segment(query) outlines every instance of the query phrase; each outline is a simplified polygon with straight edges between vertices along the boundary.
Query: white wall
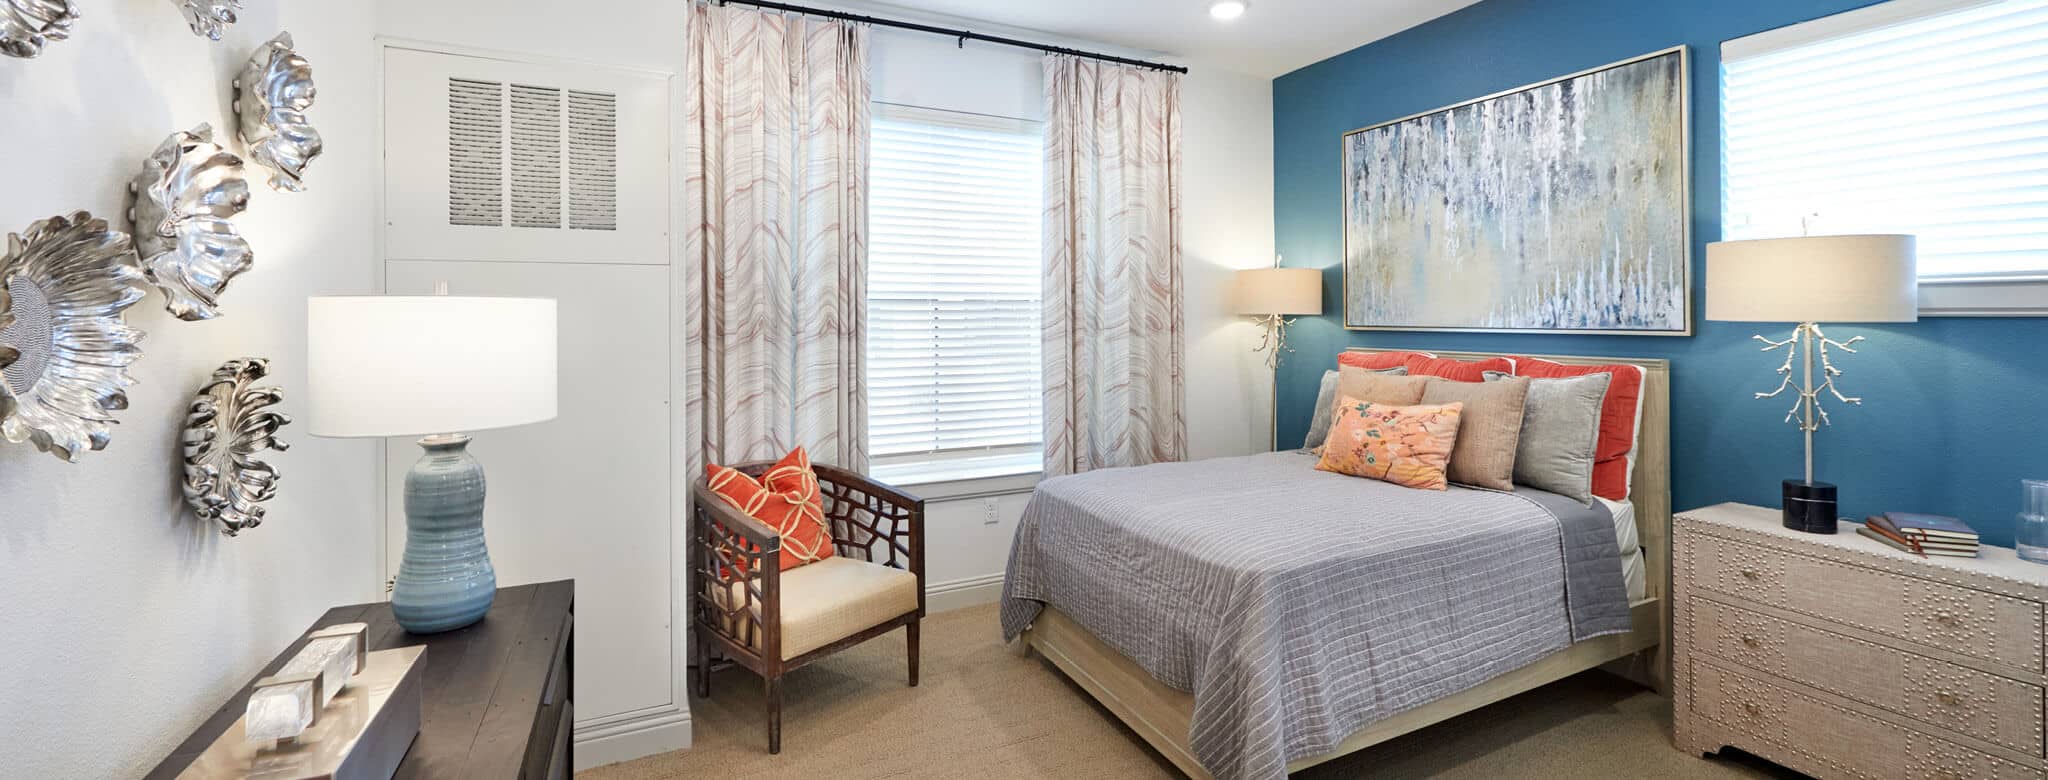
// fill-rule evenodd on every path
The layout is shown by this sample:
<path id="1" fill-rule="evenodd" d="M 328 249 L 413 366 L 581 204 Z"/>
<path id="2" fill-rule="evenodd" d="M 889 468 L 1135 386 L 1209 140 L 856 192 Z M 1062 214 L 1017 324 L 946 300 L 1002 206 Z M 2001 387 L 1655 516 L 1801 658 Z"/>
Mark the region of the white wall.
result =
<path id="1" fill-rule="evenodd" d="M 189 396 L 221 362 L 239 356 L 268 356 L 288 414 L 305 398 L 304 306 L 308 295 L 363 293 L 371 287 L 374 80 L 371 8 L 353 3 L 251 3 L 220 44 L 193 36 L 171 4 L 156 0 L 89 3 L 70 40 L 52 44 L 38 60 L 0 59 L 0 149 L 6 149 L 6 187 L 0 190 L 0 229 L 19 232 L 36 219 L 81 208 L 117 221 L 125 206 L 124 184 L 167 133 L 210 121 L 219 140 L 231 139 L 229 81 L 255 47 L 286 28 L 313 65 L 320 97 L 310 113 L 327 149 L 309 168 L 307 193 L 275 194 L 252 165 L 252 207 L 235 221 L 255 249 L 255 266 L 228 289 L 221 319 L 191 324 L 170 318 L 156 292 L 129 310 L 127 322 L 148 332 L 134 387 L 108 449 L 68 465 L 25 444 L 0 446 L 0 689 L 0 775 L 28 778 L 137 777 L 158 762 L 326 608 L 376 599 L 374 450 L 368 442 L 312 439 L 299 424 L 283 430 L 291 450 L 269 456 L 284 476 L 264 524 L 231 540 L 193 520 L 181 507 L 177 439 Z"/>
<path id="2" fill-rule="evenodd" d="M 1272 97 L 1271 80 L 1195 64 L 1184 82 L 1182 94 L 1184 159 L 1183 225 L 1186 398 L 1190 458 L 1199 459 L 1266 451 L 1271 438 L 1271 373 L 1261 356 L 1250 351 L 1259 341 L 1259 329 L 1247 318 L 1228 313 L 1230 286 L 1235 270 L 1271 266 L 1274 241 Z"/>

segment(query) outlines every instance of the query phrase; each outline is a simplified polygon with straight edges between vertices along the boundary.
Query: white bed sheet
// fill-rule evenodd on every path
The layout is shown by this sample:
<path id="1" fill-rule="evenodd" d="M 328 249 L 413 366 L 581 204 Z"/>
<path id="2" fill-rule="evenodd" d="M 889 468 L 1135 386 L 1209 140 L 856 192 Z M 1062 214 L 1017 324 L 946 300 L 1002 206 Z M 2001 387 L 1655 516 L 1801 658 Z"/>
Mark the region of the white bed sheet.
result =
<path id="1" fill-rule="evenodd" d="M 1645 563 L 1634 519 L 1634 505 L 1629 502 L 1619 502 L 1596 496 L 1597 500 L 1609 508 L 1613 516 L 1618 550 L 1621 554 L 1623 571 L 1628 594 L 1631 602 L 1639 601 L 1646 596 L 1646 578 Z"/>

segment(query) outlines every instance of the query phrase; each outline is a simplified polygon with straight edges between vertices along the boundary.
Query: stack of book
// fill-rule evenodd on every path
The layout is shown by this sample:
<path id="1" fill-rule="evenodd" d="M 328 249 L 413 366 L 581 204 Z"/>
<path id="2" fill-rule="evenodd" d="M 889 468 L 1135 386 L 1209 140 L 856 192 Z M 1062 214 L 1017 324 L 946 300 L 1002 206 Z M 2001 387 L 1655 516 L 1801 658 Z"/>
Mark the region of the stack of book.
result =
<path id="1" fill-rule="evenodd" d="M 1859 533 L 1894 548 L 1924 556 L 1976 557 L 1980 543 L 1978 534 L 1962 521 L 1951 517 L 1914 513 L 1891 512 L 1868 517 Z"/>

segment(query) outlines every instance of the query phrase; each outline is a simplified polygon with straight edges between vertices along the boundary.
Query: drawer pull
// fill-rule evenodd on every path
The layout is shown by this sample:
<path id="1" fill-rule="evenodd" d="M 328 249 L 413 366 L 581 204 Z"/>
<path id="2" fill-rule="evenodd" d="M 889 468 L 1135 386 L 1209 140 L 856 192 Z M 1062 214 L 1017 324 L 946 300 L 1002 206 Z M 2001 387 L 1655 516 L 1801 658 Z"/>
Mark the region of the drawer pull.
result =
<path id="1" fill-rule="evenodd" d="M 1936 694 L 1936 699 L 1942 704 L 1952 708 L 1961 706 L 1964 703 L 1962 697 L 1954 693 L 1947 691 L 1941 691 Z"/>
<path id="2" fill-rule="evenodd" d="M 1952 628 L 1957 626 L 1960 622 L 1957 616 L 1951 613 L 1944 612 L 1936 615 L 1936 622 L 1943 626 Z"/>
<path id="3" fill-rule="evenodd" d="M 1743 702 L 1741 705 L 1744 711 L 1753 718 L 1759 716 L 1761 712 L 1760 706 L 1753 702 Z"/>
<path id="4" fill-rule="evenodd" d="M 1755 637 L 1746 635 L 1740 638 L 1741 643 L 1747 647 L 1754 649 L 1761 647 L 1761 641 Z"/>
<path id="5" fill-rule="evenodd" d="M 1761 580 L 1761 572 L 1753 568 L 1742 568 L 1739 572 L 1744 578 L 1753 581 Z"/>

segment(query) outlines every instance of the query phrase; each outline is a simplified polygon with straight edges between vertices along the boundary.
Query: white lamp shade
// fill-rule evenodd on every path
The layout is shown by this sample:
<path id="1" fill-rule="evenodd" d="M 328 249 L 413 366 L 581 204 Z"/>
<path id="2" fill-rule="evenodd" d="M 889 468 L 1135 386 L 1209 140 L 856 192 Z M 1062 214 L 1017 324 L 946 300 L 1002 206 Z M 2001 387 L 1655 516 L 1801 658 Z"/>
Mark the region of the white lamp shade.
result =
<path id="1" fill-rule="evenodd" d="M 309 428 L 313 435 L 327 437 L 414 436 L 465 432 L 527 424 L 552 419 L 557 411 L 556 303 L 553 299 L 431 296 L 348 296 L 311 298 L 308 307 Z"/>
<path id="2" fill-rule="evenodd" d="M 1915 238 L 1909 235 L 1838 235 L 1718 242 L 1706 246 L 1706 319 L 1717 321 L 1811 322 L 1916 322 L 1918 310 Z"/>
<path id="3" fill-rule="evenodd" d="M 1322 293 L 1322 271 L 1318 269 L 1300 268 L 1266 268 L 1237 272 L 1235 283 L 1235 310 L 1237 314 L 1254 315 L 1319 315 L 1323 312 Z"/>

